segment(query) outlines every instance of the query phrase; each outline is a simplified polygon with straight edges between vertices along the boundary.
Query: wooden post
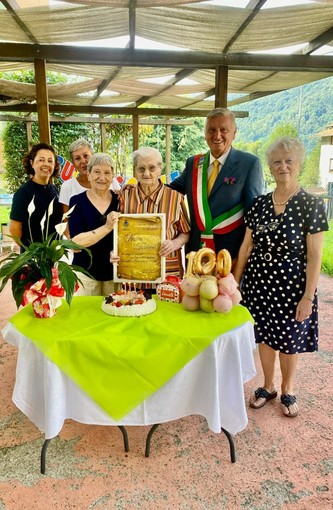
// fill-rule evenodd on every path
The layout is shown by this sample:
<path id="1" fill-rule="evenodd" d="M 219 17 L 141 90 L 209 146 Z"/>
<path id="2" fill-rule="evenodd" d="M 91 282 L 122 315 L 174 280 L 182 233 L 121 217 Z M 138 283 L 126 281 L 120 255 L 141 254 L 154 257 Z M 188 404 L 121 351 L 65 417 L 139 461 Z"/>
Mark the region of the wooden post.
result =
<path id="1" fill-rule="evenodd" d="M 46 61 L 43 59 L 35 59 L 34 64 L 36 87 L 37 108 L 38 118 L 39 134 L 40 142 L 49 144 L 51 143 L 50 124 L 49 117 L 48 100 L 48 96 L 46 76 Z"/>
<path id="2" fill-rule="evenodd" d="M 101 123 L 100 125 L 101 141 L 101 151 L 105 153 L 106 151 L 106 127 L 105 123 Z"/>
<path id="3" fill-rule="evenodd" d="M 133 146 L 133 150 L 137 150 L 139 147 L 139 116 L 138 114 L 134 114 L 132 118 L 132 126 Z"/>
<path id="4" fill-rule="evenodd" d="M 27 119 L 26 124 L 27 142 L 28 149 L 29 151 L 32 145 L 32 121 L 28 120 Z"/>
<path id="5" fill-rule="evenodd" d="M 171 126 L 170 124 L 166 124 L 166 140 L 165 161 L 165 166 L 166 182 L 170 184 L 171 162 Z"/>
<path id="6" fill-rule="evenodd" d="M 133 146 L 133 151 L 137 150 L 139 147 L 139 116 L 138 114 L 134 114 L 132 117 L 132 126 Z M 133 177 L 134 175 L 134 166 L 133 168 Z"/>
<path id="7" fill-rule="evenodd" d="M 218 66 L 215 71 L 215 108 L 222 107 L 227 107 L 227 102 L 228 80 L 228 66 Z"/>

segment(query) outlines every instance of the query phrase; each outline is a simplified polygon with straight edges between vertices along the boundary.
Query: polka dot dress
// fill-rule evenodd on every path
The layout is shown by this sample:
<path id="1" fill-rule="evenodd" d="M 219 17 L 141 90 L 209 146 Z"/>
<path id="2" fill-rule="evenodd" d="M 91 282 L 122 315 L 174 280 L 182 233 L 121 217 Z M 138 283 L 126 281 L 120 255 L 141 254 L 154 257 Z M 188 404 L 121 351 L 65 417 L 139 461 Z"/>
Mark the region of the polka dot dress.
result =
<path id="1" fill-rule="evenodd" d="M 275 214 L 271 193 L 257 198 L 246 218 L 246 224 L 251 229 L 254 246 L 243 276 L 242 287 L 243 304 L 249 309 L 255 321 L 256 343 L 266 343 L 275 350 L 288 354 L 314 351 L 318 349 L 318 320 L 317 295 L 315 295 L 311 316 L 303 322 L 297 322 L 295 318 L 296 308 L 304 293 L 306 281 L 306 235 L 328 230 L 328 226 L 323 202 L 319 199 L 302 190 L 287 202 L 284 212 L 278 215 Z"/>

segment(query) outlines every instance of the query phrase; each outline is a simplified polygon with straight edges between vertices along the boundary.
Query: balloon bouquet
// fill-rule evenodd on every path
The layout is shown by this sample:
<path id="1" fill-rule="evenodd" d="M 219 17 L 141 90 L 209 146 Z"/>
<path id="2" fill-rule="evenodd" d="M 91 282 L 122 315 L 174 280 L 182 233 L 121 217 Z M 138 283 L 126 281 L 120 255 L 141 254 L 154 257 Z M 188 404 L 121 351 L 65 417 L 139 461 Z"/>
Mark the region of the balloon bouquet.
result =
<path id="1" fill-rule="evenodd" d="M 232 307 L 241 301 L 241 294 L 237 288 L 238 286 L 231 272 L 232 260 L 229 252 L 225 249 L 220 250 L 217 256 L 213 250 L 206 247 L 194 252 L 188 253 L 186 257 L 188 260 L 187 271 L 181 284 L 181 288 L 184 293 L 182 303 L 185 309 L 189 311 L 195 311 L 200 309 L 206 312 L 213 312 L 226 313 L 230 311 Z"/>

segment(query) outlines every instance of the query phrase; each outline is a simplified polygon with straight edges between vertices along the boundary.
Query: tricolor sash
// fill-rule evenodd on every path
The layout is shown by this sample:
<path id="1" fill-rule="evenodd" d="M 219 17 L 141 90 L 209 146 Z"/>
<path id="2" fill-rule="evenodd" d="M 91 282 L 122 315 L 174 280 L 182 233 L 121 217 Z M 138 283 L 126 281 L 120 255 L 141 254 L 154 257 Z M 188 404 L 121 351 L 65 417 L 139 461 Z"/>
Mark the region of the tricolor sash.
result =
<path id="1" fill-rule="evenodd" d="M 214 234 L 225 234 L 239 227 L 243 222 L 244 210 L 242 201 L 236 206 L 213 219 L 211 213 L 208 199 L 207 184 L 208 181 L 207 174 L 210 152 L 194 156 L 193 167 L 193 171 L 192 192 L 195 216 L 197 225 L 201 233 L 201 243 L 208 247 L 214 248 Z"/>

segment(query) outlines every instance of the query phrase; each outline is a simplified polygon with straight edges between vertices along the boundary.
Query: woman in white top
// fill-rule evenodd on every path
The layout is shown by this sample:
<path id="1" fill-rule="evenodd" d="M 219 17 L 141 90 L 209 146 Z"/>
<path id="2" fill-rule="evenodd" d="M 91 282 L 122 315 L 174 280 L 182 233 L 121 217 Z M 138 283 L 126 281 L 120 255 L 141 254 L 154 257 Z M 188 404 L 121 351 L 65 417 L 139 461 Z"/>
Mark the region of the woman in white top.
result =
<path id="1" fill-rule="evenodd" d="M 69 209 L 69 204 L 71 197 L 83 192 L 92 187 L 88 178 L 88 171 L 87 166 L 90 159 L 94 152 L 90 142 L 83 138 L 79 138 L 70 145 L 69 150 L 72 162 L 79 173 L 76 178 L 71 178 L 63 182 L 60 190 L 59 201 L 62 205 L 63 211 L 65 214 Z M 117 180 L 113 178 L 110 189 L 116 192 L 121 188 Z"/>
<path id="2" fill-rule="evenodd" d="M 59 201 L 62 205 L 64 214 L 69 210 L 69 206 L 70 198 L 91 188 L 90 182 L 88 179 L 88 173 L 87 166 L 90 159 L 93 154 L 93 147 L 85 138 L 79 138 L 70 145 L 69 150 L 71 158 L 76 170 L 79 172 L 76 178 L 71 178 L 63 182 L 60 190 Z"/>

